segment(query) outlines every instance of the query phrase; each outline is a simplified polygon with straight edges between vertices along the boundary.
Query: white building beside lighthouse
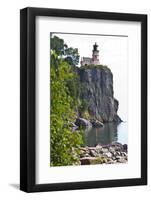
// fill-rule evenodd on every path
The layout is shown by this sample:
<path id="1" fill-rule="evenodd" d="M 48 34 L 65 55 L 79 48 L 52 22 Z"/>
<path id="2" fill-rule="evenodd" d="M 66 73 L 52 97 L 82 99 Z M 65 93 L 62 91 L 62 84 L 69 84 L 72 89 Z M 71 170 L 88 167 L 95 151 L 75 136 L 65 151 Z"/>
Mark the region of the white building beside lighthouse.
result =
<path id="1" fill-rule="evenodd" d="M 93 64 L 91 65 L 99 65 L 100 63 L 99 58 L 99 54 L 98 45 L 95 43 L 93 46 L 92 54 L 92 58 L 88 57 L 82 57 L 81 60 L 81 66 L 85 66 Z"/>

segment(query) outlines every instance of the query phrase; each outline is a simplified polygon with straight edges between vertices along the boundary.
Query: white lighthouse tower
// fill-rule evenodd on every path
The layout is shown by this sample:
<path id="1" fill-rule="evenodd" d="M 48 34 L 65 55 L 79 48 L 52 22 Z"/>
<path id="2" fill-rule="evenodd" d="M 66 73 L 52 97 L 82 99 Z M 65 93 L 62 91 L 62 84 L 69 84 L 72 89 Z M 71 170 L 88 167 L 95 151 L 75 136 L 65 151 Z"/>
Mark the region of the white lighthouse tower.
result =
<path id="1" fill-rule="evenodd" d="M 99 65 L 100 64 L 99 59 L 99 54 L 98 45 L 96 43 L 93 45 L 92 56 L 92 61 L 94 65 Z"/>
<path id="2" fill-rule="evenodd" d="M 97 65 L 100 65 L 99 56 L 98 44 L 97 46 L 96 42 L 93 46 L 92 54 L 92 58 L 88 57 L 81 57 L 81 66 Z"/>

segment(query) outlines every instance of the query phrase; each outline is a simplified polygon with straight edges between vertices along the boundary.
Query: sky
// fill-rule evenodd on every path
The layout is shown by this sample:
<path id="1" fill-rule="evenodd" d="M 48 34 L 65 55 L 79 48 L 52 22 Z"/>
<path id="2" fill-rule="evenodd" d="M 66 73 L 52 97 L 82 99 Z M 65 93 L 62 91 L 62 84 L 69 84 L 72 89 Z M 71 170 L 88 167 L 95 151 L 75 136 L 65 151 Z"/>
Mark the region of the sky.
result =
<path id="1" fill-rule="evenodd" d="M 78 51 L 80 55 L 80 59 L 81 61 L 81 57 L 92 57 L 92 51 L 95 41 L 98 45 L 100 64 L 105 65 L 107 65 L 111 70 L 113 74 L 113 82 L 114 96 L 119 102 L 119 108 L 118 113 L 121 118 L 123 121 L 127 121 L 128 111 L 128 104 L 127 106 L 128 98 L 128 67 L 127 68 L 128 62 L 128 37 L 117 36 L 101 35 L 87 35 L 73 34 L 57 33 L 53 33 L 52 36 L 55 35 L 59 37 L 60 38 L 64 39 L 64 41 L 68 46 L 69 47 L 78 48 Z"/>

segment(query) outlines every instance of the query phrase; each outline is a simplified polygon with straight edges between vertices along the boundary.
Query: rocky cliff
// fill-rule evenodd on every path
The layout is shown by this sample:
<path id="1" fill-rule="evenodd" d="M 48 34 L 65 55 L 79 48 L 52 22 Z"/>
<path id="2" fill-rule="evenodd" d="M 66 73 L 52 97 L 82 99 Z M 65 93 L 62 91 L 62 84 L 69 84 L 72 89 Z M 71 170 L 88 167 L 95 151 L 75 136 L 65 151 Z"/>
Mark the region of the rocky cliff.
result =
<path id="1" fill-rule="evenodd" d="M 119 101 L 114 98 L 113 85 L 113 75 L 111 71 L 108 67 L 104 66 L 98 66 L 86 67 L 86 66 L 82 68 L 78 68 L 77 70 L 78 76 L 79 74 L 81 84 L 84 86 L 81 95 L 82 100 L 84 100 L 87 104 L 87 110 L 91 118 L 96 119 L 103 122 L 121 122 L 121 120 L 117 113 L 119 103 L 117 102 Z"/>

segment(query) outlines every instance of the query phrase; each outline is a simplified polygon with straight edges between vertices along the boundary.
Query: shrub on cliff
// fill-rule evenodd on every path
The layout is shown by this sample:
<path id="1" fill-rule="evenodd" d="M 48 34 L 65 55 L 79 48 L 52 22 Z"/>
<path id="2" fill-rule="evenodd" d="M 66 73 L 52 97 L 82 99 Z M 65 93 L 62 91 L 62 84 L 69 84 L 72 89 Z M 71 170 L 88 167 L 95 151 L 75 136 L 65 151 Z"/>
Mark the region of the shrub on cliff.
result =
<path id="1" fill-rule="evenodd" d="M 74 99 L 70 93 L 70 89 L 68 87 L 68 83 L 75 79 L 75 75 L 72 70 L 68 63 L 61 59 L 58 59 L 58 56 L 53 52 L 52 51 L 51 60 L 51 65 L 50 69 L 51 73 L 51 86 L 50 90 L 51 98 L 50 124 L 51 124 L 50 128 L 51 134 L 51 146 L 50 144 L 51 150 L 50 152 L 51 156 L 51 165 L 54 166 L 71 165 L 75 164 L 79 162 L 79 148 L 78 148 L 82 143 L 82 137 L 80 131 L 72 132 L 70 125 L 70 124 L 73 120 L 75 117 L 75 111 L 73 106 L 74 100 Z"/>

